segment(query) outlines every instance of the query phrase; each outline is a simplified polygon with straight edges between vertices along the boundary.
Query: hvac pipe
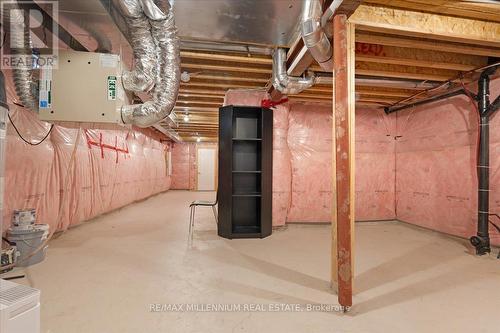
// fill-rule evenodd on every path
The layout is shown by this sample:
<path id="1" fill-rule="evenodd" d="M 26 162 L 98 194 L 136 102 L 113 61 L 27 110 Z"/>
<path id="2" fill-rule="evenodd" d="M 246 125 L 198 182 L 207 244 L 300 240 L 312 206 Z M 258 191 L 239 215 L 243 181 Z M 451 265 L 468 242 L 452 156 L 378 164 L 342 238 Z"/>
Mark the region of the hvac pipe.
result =
<path id="1" fill-rule="evenodd" d="M 2 16 L 10 21 L 6 22 L 6 26 L 10 27 L 10 46 L 15 59 L 14 61 L 17 65 L 12 69 L 13 77 L 16 93 L 24 107 L 37 112 L 39 101 L 38 83 L 34 78 L 32 66 L 30 66 L 34 60 L 33 53 L 33 49 L 30 31 L 25 22 L 25 10 L 19 8 L 17 4 L 11 4 L 2 6 L 3 10 Z"/>
<path id="2" fill-rule="evenodd" d="M 331 72 L 333 69 L 333 56 L 332 47 L 329 39 L 322 27 L 321 23 L 323 14 L 321 0 L 304 0 L 303 2 L 301 24 L 301 33 L 304 44 L 324 71 Z M 342 1 L 334 0 L 329 8 L 331 16 Z"/>
<path id="3" fill-rule="evenodd" d="M 282 48 L 278 48 L 274 51 L 273 58 L 272 81 L 274 88 L 284 94 L 297 94 L 308 88 L 312 87 L 315 83 L 315 78 L 314 74 L 309 73 L 304 77 L 292 77 L 287 74 L 286 63 L 286 49 Z"/>
<path id="4" fill-rule="evenodd" d="M 148 127 L 156 124 L 168 116 L 172 111 L 175 105 L 180 84 L 180 53 L 179 42 L 175 25 L 173 12 L 170 7 L 168 0 L 115 0 L 128 28 L 127 39 L 132 47 L 134 54 L 134 62 L 137 64 L 134 71 L 124 74 L 125 88 L 132 91 L 148 91 L 153 85 L 151 93 L 153 99 L 142 104 L 130 105 L 122 107 L 122 121 L 127 124 L 131 124 L 141 127 Z"/>
<path id="5" fill-rule="evenodd" d="M 489 95 L 489 88 L 490 80 L 489 75 L 492 70 L 487 70 L 482 73 L 478 82 L 478 109 L 480 118 L 479 129 L 479 147 L 477 171 L 478 177 L 478 214 L 477 235 L 470 238 L 471 243 L 476 249 L 476 255 L 482 255 L 491 252 L 489 232 L 489 169 L 489 110 L 490 106 Z"/>

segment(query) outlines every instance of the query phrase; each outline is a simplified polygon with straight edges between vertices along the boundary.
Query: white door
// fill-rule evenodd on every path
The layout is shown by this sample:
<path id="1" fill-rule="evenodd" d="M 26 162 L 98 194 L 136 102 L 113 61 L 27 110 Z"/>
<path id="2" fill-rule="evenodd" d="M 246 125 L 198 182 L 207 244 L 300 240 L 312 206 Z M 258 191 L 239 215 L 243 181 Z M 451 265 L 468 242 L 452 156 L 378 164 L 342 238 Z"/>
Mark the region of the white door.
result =
<path id="1" fill-rule="evenodd" d="M 203 191 L 215 191 L 215 187 L 216 159 L 216 149 L 212 148 L 198 148 L 198 190 Z"/>

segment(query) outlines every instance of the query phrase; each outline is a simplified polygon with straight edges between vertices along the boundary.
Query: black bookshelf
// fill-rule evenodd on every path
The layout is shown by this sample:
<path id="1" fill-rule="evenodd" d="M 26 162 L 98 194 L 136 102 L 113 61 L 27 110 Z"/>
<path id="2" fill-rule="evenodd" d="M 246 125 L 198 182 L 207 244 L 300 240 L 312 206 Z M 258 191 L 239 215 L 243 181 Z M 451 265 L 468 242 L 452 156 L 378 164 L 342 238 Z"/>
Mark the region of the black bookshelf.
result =
<path id="1" fill-rule="evenodd" d="M 218 234 L 226 238 L 261 238 L 269 236 L 272 231 L 272 157 L 273 127 L 272 110 L 258 107 L 227 106 L 220 108 L 219 121 L 219 183 L 218 187 L 219 209 Z"/>

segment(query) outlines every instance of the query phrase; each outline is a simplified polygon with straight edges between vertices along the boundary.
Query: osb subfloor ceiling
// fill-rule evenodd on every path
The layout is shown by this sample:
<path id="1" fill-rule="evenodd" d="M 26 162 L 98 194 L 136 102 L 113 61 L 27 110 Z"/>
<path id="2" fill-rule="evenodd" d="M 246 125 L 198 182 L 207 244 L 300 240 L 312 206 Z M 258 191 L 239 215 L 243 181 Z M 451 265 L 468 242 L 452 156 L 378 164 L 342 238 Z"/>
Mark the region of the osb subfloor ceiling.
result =
<path id="1" fill-rule="evenodd" d="M 460 84 L 460 74 L 498 62 L 500 57 L 500 3 L 496 1 L 398 0 L 344 0 L 342 6 L 356 29 L 355 60 L 356 77 L 391 79 L 409 79 L 419 83 L 437 83 L 456 78 L 455 83 Z M 190 74 L 190 82 L 182 82 L 173 120 L 162 125 L 170 127 L 186 141 L 192 141 L 199 137 L 205 141 L 216 141 L 218 133 L 218 110 L 228 89 L 249 88 L 262 88 L 272 92 L 270 81 L 272 70 L 271 50 L 277 45 L 283 46 L 282 39 L 273 44 L 259 45 L 252 41 L 240 40 L 228 41 L 226 37 L 222 40 L 202 40 L 183 31 L 182 40 L 182 70 Z M 381 107 L 390 106 L 426 88 L 425 84 L 410 88 L 373 86 L 364 82 L 356 82 L 356 102 L 357 106 Z M 300 75 L 306 70 L 321 71 L 320 67 L 314 62 L 308 52 L 300 52 L 304 46 L 295 26 L 293 31 L 273 31 L 279 36 L 289 36 L 288 66 L 294 63 L 292 75 Z M 288 97 L 296 100 L 328 102 L 332 100 L 332 84 L 319 84 L 297 95 Z M 293 6 L 300 6 L 300 2 L 290 1 L 286 22 L 290 22 L 290 15 L 295 15 L 298 22 L 299 12 Z M 280 22 L 279 11 L 274 11 L 271 18 L 276 24 Z M 201 7 L 210 6 L 211 1 L 199 1 L 197 5 Z M 474 75 L 463 75 L 464 83 L 474 79 Z M 175 19 L 180 20 L 190 19 L 184 15 Z M 332 1 L 325 0 L 325 9 Z M 216 47 L 211 48 L 212 42 L 218 42 Z M 187 112 L 190 121 L 184 121 Z M 82 41 L 81 34 L 75 37 Z M 177 24 L 186 26 L 185 21 Z"/>

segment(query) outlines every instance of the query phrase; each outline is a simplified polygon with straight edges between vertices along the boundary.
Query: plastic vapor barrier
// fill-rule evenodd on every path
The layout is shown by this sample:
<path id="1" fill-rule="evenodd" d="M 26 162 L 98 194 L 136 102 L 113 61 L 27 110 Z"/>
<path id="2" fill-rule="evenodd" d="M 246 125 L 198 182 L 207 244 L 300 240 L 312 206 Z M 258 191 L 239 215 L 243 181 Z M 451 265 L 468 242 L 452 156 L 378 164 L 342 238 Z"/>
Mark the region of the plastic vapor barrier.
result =
<path id="1" fill-rule="evenodd" d="M 478 119 L 477 112 L 466 95 L 452 98 L 397 113 L 397 130 L 399 136 L 396 149 L 397 199 L 397 215 L 400 220 L 435 230 L 467 238 L 476 234 L 477 222 L 477 188 L 476 155 Z M 490 212 L 500 214 L 500 117 L 497 111 L 490 119 Z M 491 98 L 492 102 L 500 92 L 500 80 L 491 82 Z M 500 235 L 494 227 L 490 225 L 491 244 L 500 244 Z M 500 226 L 499 219 L 491 217 L 491 221 Z"/>
<path id="2" fill-rule="evenodd" d="M 291 153 L 292 177 L 292 190 L 291 203 L 288 215 L 288 222 L 327 222 L 331 221 L 332 209 L 332 185 L 331 181 L 332 175 L 332 110 L 330 105 L 310 103 L 293 103 L 290 108 L 288 143 Z"/>
<path id="3" fill-rule="evenodd" d="M 159 142 L 151 131 L 146 129 L 127 129 L 116 126 L 102 126 L 98 124 L 85 124 L 93 129 L 71 128 L 76 124 L 70 124 L 66 127 L 55 125 L 47 139 L 37 146 L 29 145 L 22 140 L 9 122 L 7 132 L 4 210 L 4 232 L 10 224 L 13 209 L 35 208 L 37 212 L 37 223 L 49 224 L 51 229 L 62 230 L 136 201 L 169 189 L 170 185 L 170 178 L 167 173 L 166 153 L 169 146 Z M 10 116 L 24 138 L 33 143 L 37 143 L 50 131 L 50 124 L 39 121 L 36 114 L 23 108 L 10 104 Z M 9 102 L 16 101 L 12 86 L 8 87 Z"/>
<path id="4" fill-rule="evenodd" d="M 332 104 L 302 103 L 291 103 L 289 123 L 289 131 L 288 142 L 292 157 L 292 193 L 291 204 L 288 216 L 288 222 L 331 222 L 332 197 Z M 355 184 L 356 220 L 386 220 L 395 218 L 395 186 L 394 165 L 395 139 L 394 141 L 395 122 L 381 110 L 356 109 L 355 138 L 355 161 L 356 175 Z"/>
<path id="5" fill-rule="evenodd" d="M 195 145 L 190 143 L 174 143 L 172 150 L 172 189 L 185 190 L 194 190 L 194 182 L 192 179 L 192 165 L 194 164 L 194 160 L 192 160 L 192 153 L 195 149 Z"/>

